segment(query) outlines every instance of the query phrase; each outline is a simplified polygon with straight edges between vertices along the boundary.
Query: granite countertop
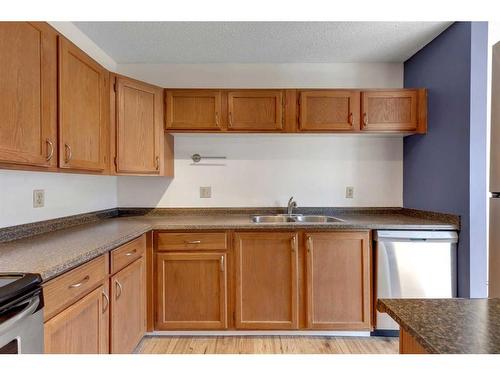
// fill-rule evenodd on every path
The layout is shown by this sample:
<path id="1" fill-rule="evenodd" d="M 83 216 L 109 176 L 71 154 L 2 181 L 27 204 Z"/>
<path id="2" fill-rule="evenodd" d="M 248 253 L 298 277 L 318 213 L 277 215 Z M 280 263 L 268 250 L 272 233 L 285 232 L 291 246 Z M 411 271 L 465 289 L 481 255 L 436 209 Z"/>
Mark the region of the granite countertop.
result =
<path id="1" fill-rule="evenodd" d="M 500 298 L 494 299 L 382 299 L 378 301 L 377 307 L 380 312 L 386 312 L 420 344 L 430 353 L 445 354 L 475 354 L 500 353 Z"/>
<path id="2" fill-rule="evenodd" d="M 148 215 L 99 219 L 98 221 L 74 226 L 7 242 L 0 243 L 0 272 L 28 272 L 39 273 L 44 281 L 48 280 L 115 248 L 151 230 L 214 230 L 237 229 L 246 230 L 273 229 L 404 229 L 454 230 L 458 229 L 458 224 L 438 217 L 423 217 L 409 213 L 404 213 L 400 210 L 355 212 L 339 212 L 334 215 L 344 221 L 320 224 L 314 223 L 256 224 L 251 222 L 251 215 L 247 213 L 229 213 L 199 212 L 195 214 L 190 210 L 186 212 L 178 211 L 174 214 Z M 37 234 L 36 225 L 30 224 L 21 232 L 32 231 Z M 10 227 L 6 232 L 15 232 Z"/>

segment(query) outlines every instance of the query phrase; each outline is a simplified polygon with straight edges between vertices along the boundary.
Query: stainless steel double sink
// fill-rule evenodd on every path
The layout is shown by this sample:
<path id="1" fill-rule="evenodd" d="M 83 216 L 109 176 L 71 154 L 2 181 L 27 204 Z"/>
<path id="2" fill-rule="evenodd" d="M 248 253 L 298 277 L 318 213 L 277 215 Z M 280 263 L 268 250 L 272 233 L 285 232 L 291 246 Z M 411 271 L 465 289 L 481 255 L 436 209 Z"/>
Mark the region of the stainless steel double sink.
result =
<path id="1" fill-rule="evenodd" d="M 252 222 L 257 223 L 324 223 L 343 222 L 343 220 L 335 217 L 330 216 L 318 215 L 301 215 L 299 214 L 295 215 L 280 214 L 276 215 L 257 215 L 252 217 Z"/>

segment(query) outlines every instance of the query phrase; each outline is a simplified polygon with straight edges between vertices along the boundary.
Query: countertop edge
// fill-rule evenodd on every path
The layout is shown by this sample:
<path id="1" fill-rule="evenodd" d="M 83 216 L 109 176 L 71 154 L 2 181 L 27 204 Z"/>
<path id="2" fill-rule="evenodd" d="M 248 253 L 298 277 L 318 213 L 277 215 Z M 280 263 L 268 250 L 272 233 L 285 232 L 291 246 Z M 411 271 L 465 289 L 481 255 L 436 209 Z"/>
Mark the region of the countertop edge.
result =
<path id="1" fill-rule="evenodd" d="M 432 345 L 415 331 L 412 327 L 402 320 L 400 318 L 394 311 L 385 304 L 383 299 L 379 299 L 377 302 L 377 310 L 382 313 L 386 313 L 399 324 L 401 328 L 408 332 L 415 340 L 431 354 L 449 354 L 447 353 L 441 353 L 436 350 Z"/>
<path id="2" fill-rule="evenodd" d="M 109 242 L 102 246 L 98 247 L 71 260 L 58 267 L 51 268 L 40 274 L 42 279 L 42 283 L 45 283 L 61 275 L 98 257 L 102 255 L 110 252 L 124 244 L 152 230 L 151 226 L 146 226 L 140 230 L 136 230 L 110 242 Z"/>

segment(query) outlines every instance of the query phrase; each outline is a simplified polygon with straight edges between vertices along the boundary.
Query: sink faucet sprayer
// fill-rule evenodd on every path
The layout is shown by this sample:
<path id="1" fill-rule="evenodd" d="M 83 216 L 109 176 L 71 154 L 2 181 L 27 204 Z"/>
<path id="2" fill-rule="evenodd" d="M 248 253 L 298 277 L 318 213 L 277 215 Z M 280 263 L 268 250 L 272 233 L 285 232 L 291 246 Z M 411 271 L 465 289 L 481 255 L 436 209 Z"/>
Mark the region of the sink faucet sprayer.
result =
<path id="1" fill-rule="evenodd" d="M 293 196 L 289 199 L 287 207 L 287 213 L 288 215 L 292 215 L 293 211 L 293 209 L 297 207 L 297 203 L 294 201 L 293 200 Z"/>

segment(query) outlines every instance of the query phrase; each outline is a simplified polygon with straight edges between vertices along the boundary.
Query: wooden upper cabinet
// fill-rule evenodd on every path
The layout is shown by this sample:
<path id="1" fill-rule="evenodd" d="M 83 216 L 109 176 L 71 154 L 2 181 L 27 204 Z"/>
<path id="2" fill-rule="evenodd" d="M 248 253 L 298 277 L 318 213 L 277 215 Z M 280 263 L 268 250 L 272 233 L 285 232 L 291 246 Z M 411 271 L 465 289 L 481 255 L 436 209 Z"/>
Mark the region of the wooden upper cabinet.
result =
<path id="1" fill-rule="evenodd" d="M 426 94 L 424 90 L 399 89 L 388 91 L 366 91 L 362 92 L 362 111 L 361 130 L 366 131 L 396 131 L 421 132 L 425 133 L 427 125 L 426 124 L 427 111 L 426 106 Z"/>
<path id="2" fill-rule="evenodd" d="M 109 83 L 109 74 L 106 70 L 77 47 L 63 37 L 59 37 L 59 167 L 79 170 L 96 171 L 101 171 L 106 168 L 108 147 L 109 113 L 106 113 L 109 108 L 109 104 L 106 87 Z"/>
<path id="3" fill-rule="evenodd" d="M 146 263 L 144 257 L 141 257 L 120 271 L 111 278 L 111 353 L 130 354 L 134 349 L 142 338 L 146 330 Z"/>
<path id="4" fill-rule="evenodd" d="M 222 119 L 221 106 L 221 90 L 167 90 L 166 95 L 166 130 L 194 130 L 198 131 L 211 130 L 221 130 Z"/>
<path id="5" fill-rule="evenodd" d="M 298 237 L 296 232 L 245 232 L 243 233 L 235 233 L 235 273 L 236 283 L 235 320 L 236 328 L 249 329 L 298 329 Z"/>
<path id="6" fill-rule="evenodd" d="M 311 232 L 305 233 L 306 249 L 307 303 L 307 327 L 314 329 L 368 330 L 371 326 L 370 313 L 371 275 L 369 232 Z"/>
<path id="7" fill-rule="evenodd" d="M 284 95 L 282 90 L 243 90 L 241 91 L 228 91 L 227 95 L 228 99 L 228 130 L 255 131 L 279 131 L 283 129 L 284 125 Z"/>
<path id="8" fill-rule="evenodd" d="M 107 282 L 102 285 L 48 321 L 44 325 L 44 339 L 45 353 L 52 354 L 97 354 L 109 352 L 109 313 L 108 286 Z"/>
<path id="9" fill-rule="evenodd" d="M 348 90 L 314 90 L 310 91 L 300 91 L 299 118 L 299 127 L 300 131 L 352 131 L 359 130 L 360 108 L 360 92 Z"/>
<path id="10" fill-rule="evenodd" d="M 164 158 L 162 154 L 163 138 L 163 89 L 124 77 L 118 76 L 116 83 L 116 172 L 123 174 L 151 174 L 156 175 L 161 174 L 161 165 Z"/>
<path id="11" fill-rule="evenodd" d="M 188 253 L 157 253 L 157 315 L 156 329 L 222 329 L 227 328 L 227 299 L 226 254 L 220 252 L 210 253 L 192 252 Z"/>
<path id="12" fill-rule="evenodd" d="M 57 33 L 48 25 L 41 22 L 0 22 L 0 163 L 7 163 L 46 167 L 57 165 Z"/>

